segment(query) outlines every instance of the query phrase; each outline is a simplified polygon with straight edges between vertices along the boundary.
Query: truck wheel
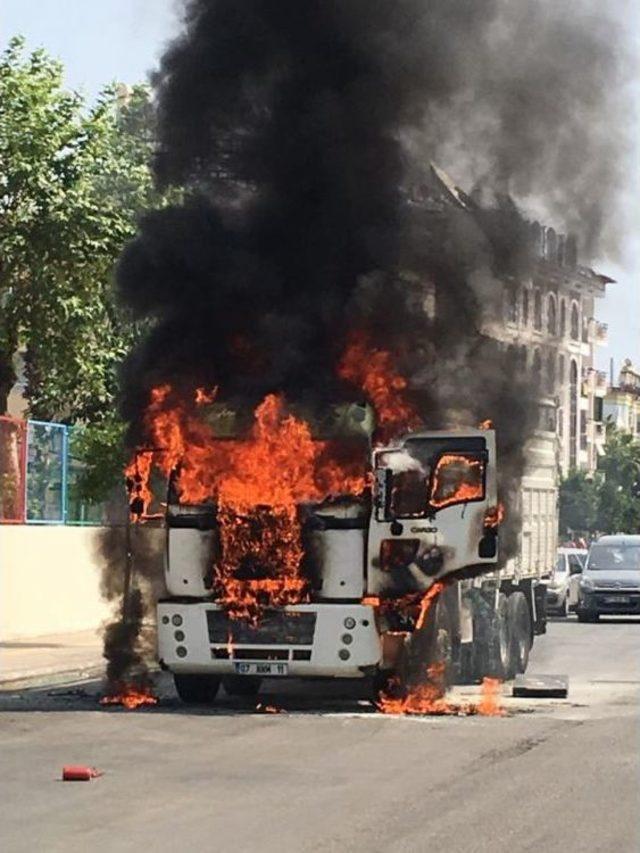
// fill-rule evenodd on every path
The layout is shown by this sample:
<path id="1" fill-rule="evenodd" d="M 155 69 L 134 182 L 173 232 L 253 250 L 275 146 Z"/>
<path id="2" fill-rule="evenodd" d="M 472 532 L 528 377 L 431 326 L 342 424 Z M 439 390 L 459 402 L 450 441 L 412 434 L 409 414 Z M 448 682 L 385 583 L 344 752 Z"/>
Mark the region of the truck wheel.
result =
<path id="1" fill-rule="evenodd" d="M 502 680 L 514 678 L 515 663 L 512 651 L 507 599 L 505 593 L 499 593 L 495 616 L 494 633 L 492 641 L 493 645 L 492 652 L 494 673 L 487 673 Z"/>
<path id="2" fill-rule="evenodd" d="M 261 678 L 250 676 L 234 676 L 233 675 L 223 677 L 222 684 L 227 695 L 237 697 L 254 697 L 258 694 L 261 684 Z"/>
<path id="3" fill-rule="evenodd" d="M 173 673 L 175 687 L 179 697 L 185 704 L 192 705 L 206 705 L 213 704 L 217 694 L 220 684 L 220 678 L 215 676 L 196 674 L 181 674 Z"/>
<path id="4" fill-rule="evenodd" d="M 419 630 L 412 634 L 407 645 L 407 653 L 402 680 L 408 689 L 422 684 L 428 676 L 430 667 L 442 668 L 441 680 L 445 688 L 452 684 L 454 675 L 453 644 L 453 635 L 449 611 L 445 601 L 440 595 L 427 617 L 426 624 Z"/>
<path id="5" fill-rule="evenodd" d="M 476 680 L 486 677 L 498 678 L 504 680 L 513 677 L 515 666 L 512 653 L 507 601 L 507 596 L 503 593 L 499 593 L 495 611 L 486 601 L 482 606 L 482 612 L 477 615 L 477 631 L 478 635 L 475 642 L 476 652 L 475 676 Z"/>
<path id="6" fill-rule="evenodd" d="M 516 591 L 507 598 L 507 617 L 509 628 L 513 673 L 524 673 L 528 663 L 532 632 L 531 617 L 525 596 L 521 591 Z"/>

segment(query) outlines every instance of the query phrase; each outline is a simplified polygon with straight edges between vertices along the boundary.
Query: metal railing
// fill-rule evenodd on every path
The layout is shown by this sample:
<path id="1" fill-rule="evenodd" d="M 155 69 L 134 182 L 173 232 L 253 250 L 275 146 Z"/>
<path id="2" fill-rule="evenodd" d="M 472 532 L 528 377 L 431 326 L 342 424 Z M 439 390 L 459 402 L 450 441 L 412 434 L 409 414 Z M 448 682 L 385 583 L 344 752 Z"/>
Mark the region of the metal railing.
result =
<path id="1" fill-rule="evenodd" d="M 85 463 L 74 452 L 74 428 L 60 424 L 34 420 L 24 421 L 0 415 L 0 523 L 8 524 L 71 525 L 100 525 L 106 522 L 106 504 L 89 502 L 83 497 L 80 487 Z"/>

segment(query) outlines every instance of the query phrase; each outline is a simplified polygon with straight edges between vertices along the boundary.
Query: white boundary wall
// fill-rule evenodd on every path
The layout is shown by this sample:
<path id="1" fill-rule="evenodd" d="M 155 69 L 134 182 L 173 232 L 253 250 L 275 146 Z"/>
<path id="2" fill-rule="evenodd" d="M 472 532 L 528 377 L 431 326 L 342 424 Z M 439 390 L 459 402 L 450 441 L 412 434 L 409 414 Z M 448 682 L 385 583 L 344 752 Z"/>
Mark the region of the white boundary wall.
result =
<path id="1" fill-rule="evenodd" d="M 110 616 L 111 608 L 100 595 L 100 560 L 97 551 L 99 527 L 19 525 L 0 525 L 0 641 L 57 633 L 79 631 L 97 628 Z"/>

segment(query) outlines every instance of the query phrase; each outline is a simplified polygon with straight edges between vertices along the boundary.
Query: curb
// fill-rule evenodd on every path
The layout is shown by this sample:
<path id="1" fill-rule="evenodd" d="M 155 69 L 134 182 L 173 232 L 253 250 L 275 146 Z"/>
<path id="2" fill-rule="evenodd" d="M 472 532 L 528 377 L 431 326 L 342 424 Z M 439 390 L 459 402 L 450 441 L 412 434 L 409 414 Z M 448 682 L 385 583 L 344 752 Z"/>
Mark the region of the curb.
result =
<path id="1" fill-rule="evenodd" d="M 0 694 L 47 687 L 78 683 L 78 682 L 95 680 L 104 676 L 105 670 L 105 663 L 97 664 L 61 670 L 54 669 L 42 670 L 6 678 L 0 678 Z"/>

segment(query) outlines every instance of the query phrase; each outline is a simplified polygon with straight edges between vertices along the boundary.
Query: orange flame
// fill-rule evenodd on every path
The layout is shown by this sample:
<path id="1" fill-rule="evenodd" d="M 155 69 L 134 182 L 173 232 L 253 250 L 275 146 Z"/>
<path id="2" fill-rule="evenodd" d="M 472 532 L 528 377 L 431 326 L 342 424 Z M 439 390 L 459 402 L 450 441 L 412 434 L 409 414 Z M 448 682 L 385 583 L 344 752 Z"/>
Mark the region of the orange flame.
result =
<path id="1" fill-rule="evenodd" d="M 363 390 L 375 411 L 380 441 L 387 441 L 399 434 L 420 426 L 420 419 L 415 410 L 404 397 L 408 382 L 394 369 L 392 355 L 388 351 L 372 348 L 368 343 L 366 336 L 361 333 L 353 336 L 337 371 L 340 377 Z"/>
<path id="2" fill-rule="evenodd" d="M 484 463 L 481 459 L 470 457 L 460 454 L 444 454 L 439 459 L 434 472 L 432 494 L 430 500 L 431 505 L 438 509 L 454 504 L 466 501 L 482 500 L 484 496 Z"/>
<path id="3" fill-rule="evenodd" d="M 500 694 L 501 682 L 497 679 L 487 678 L 483 679 L 481 700 L 477 703 L 467 702 L 452 702 L 446 698 L 444 683 L 444 664 L 435 664 L 429 667 L 426 680 L 401 697 L 393 697 L 392 692 L 398 686 L 397 681 L 390 686 L 390 692 L 380 696 L 376 705 L 382 713 L 398 715 L 447 716 L 484 716 L 501 717 L 507 715 L 500 703 Z"/>
<path id="4" fill-rule="evenodd" d="M 132 710 L 145 705 L 154 705 L 158 704 L 158 698 L 152 694 L 149 688 L 144 688 L 123 684 L 117 686 L 114 693 L 104 696 L 100 700 L 100 704 L 104 706 L 111 705 L 121 705 L 127 709 Z"/>
<path id="5" fill-rule="evenodd" d="M 499 502 L 496 506 L 490 507 L 487 511 L 484 518 L 484 526 L 490 528 L 496 528 L 503 522 L 506 515 L 506 511 L 503 503 Z"/>
<path id="6" fill-rule="evenodd" d="M 181 501 L 192 505 L 212 500 L 216 503 L 221 549 L 214 575 L 216 597 L 231 616 L 256 621 L 263 606 L 283 606 L 308 600 L 308 583 L 299 570 L 304 555 L 298 507 L 304 502 L 320 502 L 333 495 L 359 495 L 366 486 L 366 455 L 344 460 L 332 442 L 313 440 L 309 424 L 286 413 L 283 397 L 269 394 L 256 409 L 253 428 L 246 440 L 217 439 L 210 426 L 201 421 L 196 411 L 176 398 L 171 387 L 166 384 L 153 390 L 145 419 L 146 428 L 152 444 L 161 449 L 156 454 L 156 463 L 166 476 L 176 471 L 175 485 Z"/>
<path id="7" fill-rule="evenodd" d="M 477 714 L 484 716 L 504 716 L 505 712 L 500 703 L 500 695 L 502 683 L 499 679 L 486 677 L 482 681 L 482 697 L 480 702 L 477 707 Z"/>
<path id="8" fill-rule="evenodd" d="M 139 521 L 145 516 L 153 498 L 149 483 L 154 457 L 153 451 L 137 451 L 125 469 L 125 479 L 129 496 L 130 514 L 132 521 Z"/>
<path id="9" fill-rule="evenodd" d="M 268 704 L 258 703 L 255 708 L 256 712 L 264 714 L 286 714 L 287 712 L 285 709 L 278 706 Z"/>
<path id="10" fill-rule="evenodd" d="M 194 400 L 197 406 L 207 405 L 213 403 L 217 395 L 218 389 L 219 388 L 215 387 L 208 391 L 203 388 L 196 388 Z"/>
<path id="11" fill-rule="evenodd" d="M 454 715 L 467 716 L 476 714 L 487 716 L 502 716 L 504 712 L 499 704 L 500 680 L 487 678 L 483 680 L 481 701 L 477 704 L 467 702 L 455 703 L 446 699 L 445 664 L 440 661 L 428 667 L 423 681 L 403 692 L 399 678 L 392 679 L 387 690 L 380 695 L 377 702 L 378 709 L 384 714 L 421 715 Z M 415 626 L 415 631 L 423 628 L 430 609 L 446 585 L 436 581 L 423 597 L 420 606 L 420 610 Z"/>
<path id="12" fill-rule="evenodd" d="M 494 424 L 492 420 L 490 419 L 485 419 L 479 423 L 478 428 L 481 430 L 489 430 L 494 429 Z"/>

